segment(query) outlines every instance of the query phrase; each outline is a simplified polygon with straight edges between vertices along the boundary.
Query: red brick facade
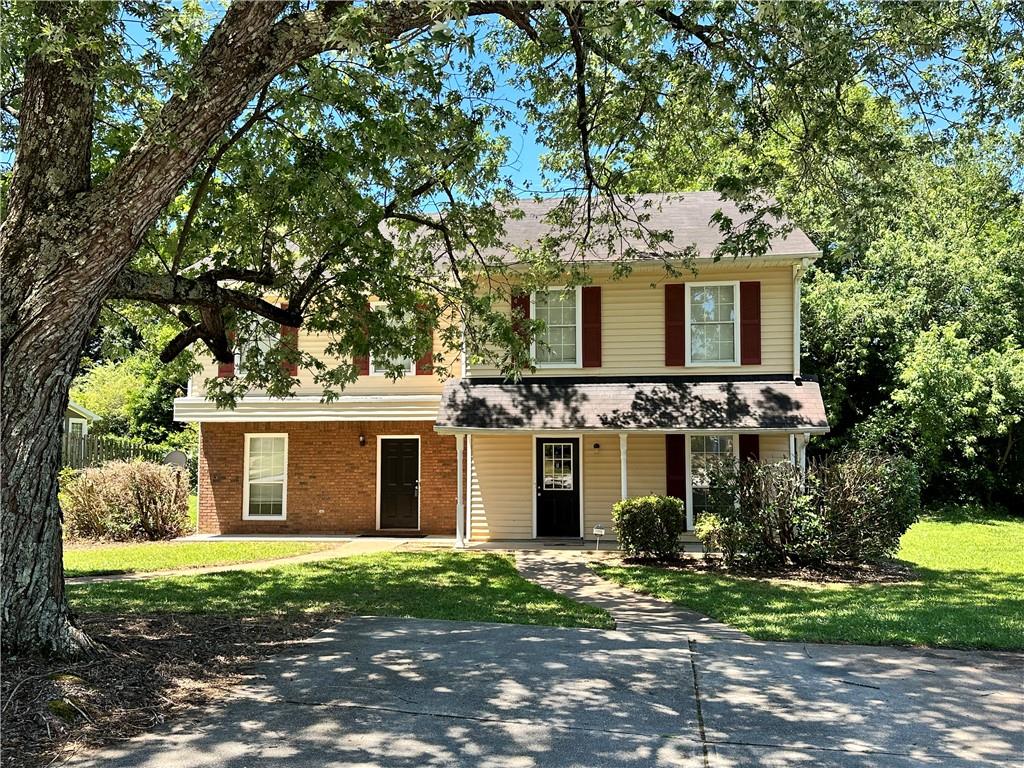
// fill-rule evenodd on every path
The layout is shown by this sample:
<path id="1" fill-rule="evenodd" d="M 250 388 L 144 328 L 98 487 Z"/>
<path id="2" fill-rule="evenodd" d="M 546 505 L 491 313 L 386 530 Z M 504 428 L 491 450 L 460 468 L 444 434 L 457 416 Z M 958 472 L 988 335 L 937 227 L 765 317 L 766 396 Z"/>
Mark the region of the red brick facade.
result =
<path id="1" fill-rule="evenodd" d="M 339 534 L 372 533 L 376 531 L 377 435 L 418 435 L 420 439 L 420 531 L 429 534 L 453 534 L 455 529 L 456 483 L 455 437 L 435 434 L 432 422 L 331 422 L 202 423 L 201 428 L 199 467 L 199 531 L 203 533 L 242 533 Z M 287 520 L 242 520 L 243 468 L 245 434 L 260 433 L 288 433 L 287 482 Z M 365 445 L 360 447 L 359 434 L 365 435 Z"/>

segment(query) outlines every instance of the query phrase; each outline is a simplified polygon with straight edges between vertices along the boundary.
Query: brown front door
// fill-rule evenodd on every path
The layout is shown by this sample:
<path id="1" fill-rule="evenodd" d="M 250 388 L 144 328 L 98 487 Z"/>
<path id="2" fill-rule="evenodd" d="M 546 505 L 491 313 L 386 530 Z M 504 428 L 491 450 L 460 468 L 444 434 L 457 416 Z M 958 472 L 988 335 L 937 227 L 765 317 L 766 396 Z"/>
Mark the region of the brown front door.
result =
<path id="1" fill-rule="evenodd" d="M 380 442 L 380 504 L 379 529 L 419 529 L 419 441 L 414 438 L 383 438 Z"/>

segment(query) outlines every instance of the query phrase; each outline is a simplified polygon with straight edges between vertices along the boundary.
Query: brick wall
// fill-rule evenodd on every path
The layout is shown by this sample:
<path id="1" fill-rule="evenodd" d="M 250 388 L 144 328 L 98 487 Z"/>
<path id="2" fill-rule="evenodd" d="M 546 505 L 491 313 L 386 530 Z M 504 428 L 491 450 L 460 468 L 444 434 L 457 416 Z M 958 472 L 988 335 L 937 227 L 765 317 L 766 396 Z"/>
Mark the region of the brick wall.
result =
<path id="1" fill-rule="evenodd" d="M 291 422 L 205 423 L 201 425 L 199 468 L 199 531 L 205 533 L 309 533 L 314 534 L 371 533 L 376 530 L 377 435 L 418 435 L 420 439 L 420 531 L 430 534 L 453 534 L 455 529 L 456 481 L 455 437 L 435 434 L 431 421 L 407 422 Z M 288 433 L 287 519 L 282 521 L 242 520 L 242 494 L 244 437 L 246 433 Z M 359 446 L 359 434 L 365 435 L 366 446 Z"/>

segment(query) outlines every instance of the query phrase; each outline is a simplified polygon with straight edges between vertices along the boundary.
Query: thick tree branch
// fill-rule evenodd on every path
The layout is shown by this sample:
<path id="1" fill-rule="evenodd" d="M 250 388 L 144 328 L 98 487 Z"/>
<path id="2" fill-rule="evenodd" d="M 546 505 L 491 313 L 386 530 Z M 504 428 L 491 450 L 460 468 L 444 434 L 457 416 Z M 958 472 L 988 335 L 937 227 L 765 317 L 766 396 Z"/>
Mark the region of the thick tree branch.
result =
<path id="1" fill-rule="evenodd" d="M 211 280 L 186 278 L 181 276 L 157 275 L 126 269 L 119 277 L 112 291 L 110 298 L 123 300 L 144 301 L 163 306 L 193 306 L 203 309 L 231 307 L 251 312 L 281 324 L 298 327 L 302 322 L 301 314 L 293 309 L 285 309 L 258 296 L 222 286 Z"/>
<path id="2" fill-rule="evenodd" d="M 271 111 L 264 108 L 269 86 L 264 86 L 260 93 L 252 113 L 217 149 L 208 162 L 202 178 L 195 188 L 186 217 L 183 223 L 178 237 L 171 269 L 171 274 L 177 274 L 195 218 L 205 197 L 208 188 L 220 161 L 230 148 L 236 144 L 245 134 Z"/>

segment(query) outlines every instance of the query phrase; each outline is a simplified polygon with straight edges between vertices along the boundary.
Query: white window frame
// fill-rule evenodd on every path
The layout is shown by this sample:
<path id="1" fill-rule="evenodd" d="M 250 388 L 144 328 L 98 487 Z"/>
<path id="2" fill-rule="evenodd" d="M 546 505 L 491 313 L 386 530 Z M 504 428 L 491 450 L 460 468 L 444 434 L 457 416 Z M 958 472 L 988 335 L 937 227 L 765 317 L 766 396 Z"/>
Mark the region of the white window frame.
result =
<path id="1" fill-rule="evenodd" d="M 536 368 L 563 369 L 573 369 L 582 368 L 582 286 L 576 286 L 570 290 L 575 291 L 576 359 L 572 362 L 541 362 L 537 360 L 537 338 L 533 339 L 531 343 L 531 356 Z M 538 320 L 536 306 L 537 290 L 530 293 L 530 315 L 532 319 Z M 550 286 L 541 290 L 546 293 L 555 292 L 566 292 L 566 286 Z"/>
<path id="2" fill-rule="evenodd" d="M 84 437 L 88 434 L 88 420 L 83 418 L 69 417 L 68 422 L 68 431 L 69 435 L 73 434 L 71 427 L 74 424 L 82 424 L 82 431 L 81 436 Z"/>
<path id="3" fill-rule="evenodd" d="M 695 522 L 693 505 L 694 471 L 692 464 L 692 440 L 697 437 L 720 436 L 729 436 L 732 440 L 734 458 L 738 463 L 740 459 L 739 433 L 723 432 L 705 433 L 687 433 L 685 444 L 686 484 L 686 498 L 685 502 L 686 520 L 686 530 L 692 533 Z"/>
<path id="4" fill-rule="evenodd" d="M 369 375 L 376 377 L 385 377 L 390 374 L 386 371 L 379 371 L 375 370 L 375 357 L 372 350 L 368 356 L 368 361 Z M 404 370 L 404 374 L 409 375 L 414 375 L 416 363 L 416 359 L 410 359 L 408 366 Z M 380 308 L 388 307 L 388 302 L 381 301 L 371 302 L 371 309 L 375 311 Z"/>
<path id="5" fill-rule="evenodd" d="M 704 282 L 686 283 L 685 304 L 685 365 L 699 367 L 737 367 L 741 365 L 740 338 L 741 313 L 740 308 L 740 281 L 708 281 Z M 692 320 L 691 316 L 692 290 L 696 288 L 716 287 L 719 286 L 729 286 L 733 287 L 735 312 L 734 329 L 734 361 L 709 361 L 693 360 L 691 356 L 693 347 L 692 338 Z"/>
<path id="6" fill-rule="evenodd" d="M 243 472 L 242 479 L 243 485 L 242 516 L 244 520 L 282 521 L 287 519 L 287 504 L 289 449 L 288 433 L 245 433 L 244 440 Z M 282 490 L 282 515 L 249 515 L 249 466 L 251 437 L 277 437 L 284 438 L 284 460 Z"/>
<path id="7" fill-rule="evenodd" d="M 246 352 L 253 346 L 259 347 L 261 340 L 268 342 L 268 349 L 278 343 L 279 339 L 272 334 L 267 334 L 266 336 L 260 337 L 260 336 L 246 344 L 238 344 L 238 348 L 234 354 L 234 367 L 235 375 L 240 378 L 244 378 L 246 374 Z"/>

